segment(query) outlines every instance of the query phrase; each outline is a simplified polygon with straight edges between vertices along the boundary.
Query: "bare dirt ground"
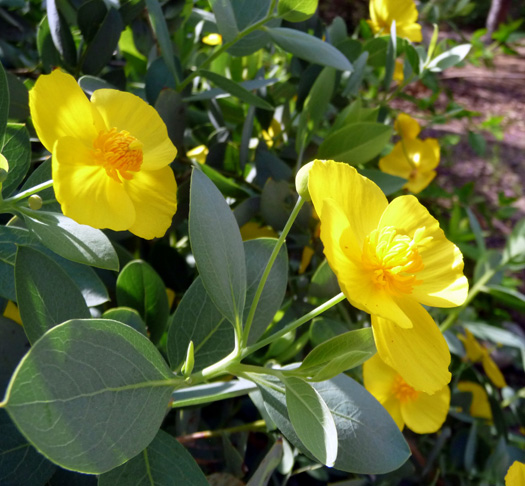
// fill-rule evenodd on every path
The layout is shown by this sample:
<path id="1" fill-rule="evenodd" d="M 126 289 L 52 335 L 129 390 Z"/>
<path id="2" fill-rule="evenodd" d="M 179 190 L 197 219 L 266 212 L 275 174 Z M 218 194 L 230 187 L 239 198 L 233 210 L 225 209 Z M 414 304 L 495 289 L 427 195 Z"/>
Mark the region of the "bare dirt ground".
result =
<path id="1" fill-rule="evenodd" d="M 450 93 L 455 103 L 469 110 L 479 112 L 480 116 L 469 119 L 452 119 L 441 125 L 434 125 L 422 135 L 440 139 L 449 134 L 457 134 L 460 138 L 459 143 L 444 151 L 436 182 L 442 187 L 452 192 L 470 182 L 474 182 L 474 193 L 485 201 L 489 210 L 496 211 L 501 206 L 500 195 L 514 199 L 510 206 L 515 208 L 514 214 L 506 221 L 501 222 L 501 216 L 485 222 L 504 235 L 510 232 L 516 221 L 525 217 L 525 193 L 523 189 L 525 185 L 525 47 L 518 47 L 519 56 L 499 54 L 494 58 L 494 67 L 478 67 L 470 65 L 446 70 L 440 77 L 446 88 L 435 104 L 437 113 L 444 111 L 451 98 L 447 96 L 446 91 Z M 488 142 L 484 156 L 477 155 L 468 142 L 468 130 L 476 127 L 491 117 L 503 117 L 501 124 L 503 131 L 503 140 L 498 140 L 486 131 L 482 132 Z M 414 106 L 410 103 L 400 100 L 397 108 L 414 113 Z M 420 90 L 422 86 L 416 86 L 412 89 Z"/>

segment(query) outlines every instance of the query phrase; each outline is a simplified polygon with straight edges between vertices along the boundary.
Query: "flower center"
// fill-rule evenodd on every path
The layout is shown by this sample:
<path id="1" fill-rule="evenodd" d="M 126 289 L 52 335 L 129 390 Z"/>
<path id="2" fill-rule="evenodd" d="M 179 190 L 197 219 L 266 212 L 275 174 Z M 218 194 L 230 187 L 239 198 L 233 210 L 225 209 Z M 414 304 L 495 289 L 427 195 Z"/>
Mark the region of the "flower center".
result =
<path id="1" fill-rule="evenodd" d="M 413 238 L 403 234 L 398 234 L 394 227 L 386 227 L 374 230 L 366 237 L 363 248 L 362 261 L 364 268 L 370 271 L 372 281 L 378 288 L 383 289 L 394 295 L 411 294 L 414 285 L 418 285 L 422 282 L 417 280 L 415 274 L 423 269 L 424 265 L 418 249 L 429 241 L 431 237 L 423 237 L 425 227 L 417 229 Z"/>
<path id="2" fill-rule="evenodd" d="M 111 128 L 109 131 L 105 130 L 101 131 L 93 143 L 94 151 L 94 157 L 98 164 L 105 168 L 107 175 L 118 182 L 122 182 L 121 178 L 128 180 L 133 179 L 133 175 L 129 172 L 139 172 L 143 161 L 142 143 L 125 130 L 119 131 L 115 128 Z"/>
<path id="3" fill-rule="evenodd" d="M 400 402 L 405 403 L 409 401 L 415 400 L 418 396 L 419 392 L 413 388 L 404 381 L 400 375 L 397 375 L 394 380 L 394 383 L 392 387 L 392 393 Z"/>

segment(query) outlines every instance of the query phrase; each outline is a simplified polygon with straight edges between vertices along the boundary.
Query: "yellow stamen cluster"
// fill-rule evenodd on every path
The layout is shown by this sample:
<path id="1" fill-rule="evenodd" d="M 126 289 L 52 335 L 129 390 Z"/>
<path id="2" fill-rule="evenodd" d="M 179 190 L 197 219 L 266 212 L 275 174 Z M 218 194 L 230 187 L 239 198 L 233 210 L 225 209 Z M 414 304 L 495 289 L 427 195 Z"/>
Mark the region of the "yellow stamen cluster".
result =
<path id="1" fill-rule="evenodd" d="M 362 261 L 364 268 L 370 271 L 372 280 L 376 286 L 385 290 L 394 295 L 407 294 L 411 293 L 414 285 L 422 283 L 416 279 L 415 274 L 423 269 L 424 265 L 418 249 L 427 242 L 428 238 L 422 237 L 426 228 L 419 228 L 415 233 L 413 238 L 403 234 L 399 234 L 394 227 L 386 227 L 379 229 L 375 229 L 366 237 L 363 248 Z"/>
<path id="2" fill-rule="evenodd" d="M 416 399 L 420 392 L 416 390 L 409 385 L 404 381 L 400 375 L 396 375 L 392 388 L 392 393 L 401 403 L 405 403 Z"/>
<path id="3" fill-rule="evenodd" d="M 140 171 L 143 159 L 142 143 L 125 130 L 119 131 L 115 128 L 111 128 L 109 131 L 105 130 L 100 132 L 98 136 L 93 143 L 95 160 L 106 170 L 108 176 L 118 182 L 122 182 L 121 178 L 128 180 L 133 179 L 133 175 L 128 172 L 136 172 Z"/>

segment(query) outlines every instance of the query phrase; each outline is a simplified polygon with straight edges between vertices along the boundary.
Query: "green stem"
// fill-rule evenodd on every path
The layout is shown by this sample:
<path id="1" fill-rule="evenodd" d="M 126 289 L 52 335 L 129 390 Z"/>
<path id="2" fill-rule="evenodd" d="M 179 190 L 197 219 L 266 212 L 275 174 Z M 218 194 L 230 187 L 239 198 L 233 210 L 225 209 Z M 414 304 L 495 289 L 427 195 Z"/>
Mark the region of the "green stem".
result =
<path id="1" fill-rule="evenodd" d="M 197 432 L 188 435 L 176 437 L 178 441 L 183 443 L 189 441 L 207 438 L 217 437 L 221 437 L 223 433 L 230 434 L 237 433 L 245 431 L 258 431 L 266 429 L 266 422 L 263 420 L 257 420 L 257 421 L 250 423 L 222 429 L 216 430 L 212 430 Z"/>
<path id="2" fill-rule="evenodd" d="M 454 324 L 458 317 L 460 313 L 464 310 L 483 288 L 485 285 L 501 268 L 499 266 L 486 272 L 475 284 L 470 290 L 466 299 L 464 303 L 459 307 L 453 310 L 448 316 L 445 320 L 440 326 L 441 332 L 444 332 L 450 328 Z"/>
<path id="3" fill-rule="evenodd" d="M 4 200 L 4 203 L 11 203 L 19 201 L 32 195 L 36 193 L 49 188 L 53 186 L 53 180 L 49 180 L 35 186 L 12 197 Z"/>
<path id="4" fill-rule="evenodd" d="M 272 252 L 257 288 L 254 298 L 250 307 L 241 341 L 242 345 L 247 344 L 250 331 L 258 304 L 268 277 L 281 248 L 295 220 L 305 201 L 299 196 L 294 208 L 291 213 L 285 226 Z"/>
<path id="5" fill-rule="evenodd" d="M 281 337 L 324 312 L 338 303 L 345 299 L 345 295 L 342 292 L 295 321 L 289 324 L 279 331 L 274 333 L 268 337 L 246 348 L 242 352 L 242 358 L 246 357 L 261 348 L 269 344 L 275 340 Z"/>
<path id="6" fill-rule="evenodd" d="M 178 92 L 182 92 L 187 85 L 196 77 L 198 76 L 200 70 L 205 68 L 210 65 L 213 61 L 240 40 L 249 34 L 257 30 L 269 21 L 276 18 L 271 12 L 273 12 L 273 6 L 275 2 L 274 0 L 267 16 L 258 22 L 252 25 L 240 32 L 235 39 L 226 43 L 222 44 L 220 48 L 219 48 L 197 67 L 196 70 L 186 77 L 176 88 Z"/>
<path id="7" fill-rule="evenodd" d="M 281 370 L 265 367 L 260 366 L 250 365 L 239 363 L 235 363 L 228 367 L 228 371 L 233 374 L 238 376 L 242 375 L 246 373 L 254 374 L 265 374 L 274 376 L 280 379 L 282 376 Z"/>

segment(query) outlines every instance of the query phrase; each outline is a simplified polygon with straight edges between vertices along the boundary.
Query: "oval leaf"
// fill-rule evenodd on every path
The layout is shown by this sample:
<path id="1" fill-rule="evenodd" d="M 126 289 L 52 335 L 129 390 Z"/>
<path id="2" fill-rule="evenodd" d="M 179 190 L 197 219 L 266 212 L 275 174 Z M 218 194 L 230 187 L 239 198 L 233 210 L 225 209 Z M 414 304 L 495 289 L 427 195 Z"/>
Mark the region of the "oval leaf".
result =
<path id="1" fill-rule="evenodd" d="M 193 170 L 190 194 L 189 234 L 192 249 L 203 284 L 212 301 L 222 314 L 233 323 L 241 322 L 246 295 L 246 269 L 244 249 L 240 231 L 232 211 L 214 184 L 200 170 Z"/>
<path id="2" fill-rule="evenodd" d="M 292 424 L 300 440 L 316 458 L 320 462 L 330 467 L 334 465 L 337 455 L 338 445 L 337 432 L 334 420 L 326 404 L 317 391 L 304 381 L 295 377 L 289 377 L 284 381 L 286 388 L 286 403 Z"/>
<path id="3" fill-rule="evenodd" d="M 367 162 L 381 153 L 381 152 L 390 139 L 392 131 L 391 127 L 379 123 L 369 122 L 361 122 L 347 125 L 328 135 L 319 148 L 318 154 L 318 158 L 343 162 L 347 162 L 353 165 Z"/>
<path id="4" fill-rule="evenodd" d="M 318 0 L 279 0 L 278 7 L 278 15 L 284 18 L 284 20 L 291 22 L 301 22 L 313 16 L 318 6 Z"/>
<path id="5" fill-rule="evenodd" d="M 6 410 L 25 437 L 45 456 L 64 468 L 86 473 L 99 474 L 119 466 L 139 453 L 153 440 L 163 419 L 174 387 L 172 374 L 158 351 L 147 338 L 127 326 L 115 321 L 101 319 L 70 320 L 52 329 L 37 341 L 19 365 L 12 378 L 6 396 Z"/>
<path id="6" fill-rule="evenodd" d="M 351 64 L 345 56 L 336 48 L 330 44 L 318 38 L 300 31 L 292 29 L 291 28 L 269 28 L 265 29 L 277 45 L 286 51 L 298 57 L 314 64 L 318 64 L 335 68 L 344 71 L 352 71 L 353 69 Z"/>
<path id="7" fill-rule="evenodd" d="M 60 266 L 41 252 L 30 248 L 20 247 L 18 250 L 15 265 L 15 284 L 18 304 L 25 331 L 29 340 L 32 344 L 51 328 L 67 320 L 74 318 L 90 318 L 90 312 L 80 291 Z"/>

